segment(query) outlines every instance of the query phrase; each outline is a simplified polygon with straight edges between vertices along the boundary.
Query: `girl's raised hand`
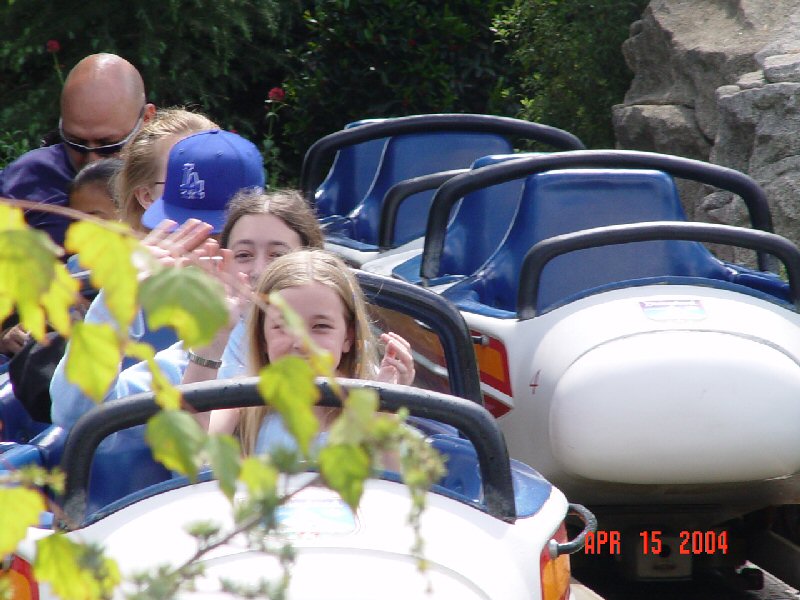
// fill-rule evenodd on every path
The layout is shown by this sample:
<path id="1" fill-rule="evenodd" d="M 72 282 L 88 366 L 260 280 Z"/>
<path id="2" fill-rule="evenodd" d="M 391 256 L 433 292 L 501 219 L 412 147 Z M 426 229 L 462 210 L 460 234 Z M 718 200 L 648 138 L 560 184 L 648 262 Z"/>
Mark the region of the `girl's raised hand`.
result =
<path id="1" fill-rule="evenodd" d="M 166 266 L 181 265 L 190 254 L 203 247 L 214 229 L 211 225 L 195 219 L 189 219 L 175 230 L 175 221 L 165 220 L 160 223 L 143 239 L 142 243 L 160 263 Z"/>
<path id="2" fill-rule="evenodd" d="M 397 383 L 405 385 L 411 385 L 415 377 L 414 361 L 412 356 L 410 343 L 401 336 L 393 332 L 381 334 L 380 339 L 385 345 L 385 353 L 381 362 L 377 380 L 388 383 Z"/>

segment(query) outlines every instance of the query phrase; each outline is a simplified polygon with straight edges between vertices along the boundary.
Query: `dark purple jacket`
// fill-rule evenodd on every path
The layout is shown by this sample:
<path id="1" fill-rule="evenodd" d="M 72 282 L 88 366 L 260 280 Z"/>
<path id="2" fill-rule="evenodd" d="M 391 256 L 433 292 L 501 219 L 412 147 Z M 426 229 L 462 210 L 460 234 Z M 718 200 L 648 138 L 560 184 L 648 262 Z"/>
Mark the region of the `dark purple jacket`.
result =
<path id="1" fill-rule="evenodd" d="M 66 206 L 68 202 L 68 186 L 76 174 L 61 143 L 29 151 L 7 166 L 0 174 L 0 197 L 30 200 L 55 205 Z M 37 211 L 26 211 L 26 220 L 32 227 L 47 232 L 56 244 L 63 247 L 65 231 L 70 222 L 67 218 L 59 215 Z"/>

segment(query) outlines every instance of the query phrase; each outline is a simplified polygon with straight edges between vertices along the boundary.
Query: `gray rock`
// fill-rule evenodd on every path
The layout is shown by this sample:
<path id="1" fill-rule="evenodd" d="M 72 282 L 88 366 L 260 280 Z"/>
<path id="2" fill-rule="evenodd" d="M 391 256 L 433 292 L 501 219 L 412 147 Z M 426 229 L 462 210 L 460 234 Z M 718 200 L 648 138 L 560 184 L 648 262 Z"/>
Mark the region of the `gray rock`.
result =
<path id="1" fill-rule="evenodd" d="M 795 82 L 800 81 L 800 54 L 785 54 L 770 56 L 764 60 L 763 75 L 765 81 L 769 83 L 790 82 Z"/>
<path id="2" fill-rule="evenodd" d="M 635 76 L 622 104 L 613 108 L 613 120 L 618 147 L 669 153 L 704 160 L 746 172 L 767 190 L 777 232 L 800 244 L 800 87 L 800 0 L 652 0 L 641 19 L 631 26 L 631 34 L 622 51 Z M 731 195 L 699 186 L 681 187 L 686 214 L 698 220 L 743 225 L 749 223 L 743 203 Z M 723 258 L 749 259 L 751 252 L 719 250 Z"/>

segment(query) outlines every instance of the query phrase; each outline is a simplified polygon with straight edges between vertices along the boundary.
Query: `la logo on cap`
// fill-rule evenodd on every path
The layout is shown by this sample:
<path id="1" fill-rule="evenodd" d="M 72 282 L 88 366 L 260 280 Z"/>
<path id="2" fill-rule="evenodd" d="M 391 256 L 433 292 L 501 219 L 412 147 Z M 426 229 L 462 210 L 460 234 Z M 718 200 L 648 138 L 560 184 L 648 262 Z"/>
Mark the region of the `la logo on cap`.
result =
<path id="1" fill-rule="evenodd" d="M 204 199 L 205 195 L 205 181 L 200 179 L 199 175 L 195 170 L 195 163 L 185 163 L 183 166 L 182 181 L 180 185 L 180 196 L 184 199 L 189 201 L 200 200 Z"/>

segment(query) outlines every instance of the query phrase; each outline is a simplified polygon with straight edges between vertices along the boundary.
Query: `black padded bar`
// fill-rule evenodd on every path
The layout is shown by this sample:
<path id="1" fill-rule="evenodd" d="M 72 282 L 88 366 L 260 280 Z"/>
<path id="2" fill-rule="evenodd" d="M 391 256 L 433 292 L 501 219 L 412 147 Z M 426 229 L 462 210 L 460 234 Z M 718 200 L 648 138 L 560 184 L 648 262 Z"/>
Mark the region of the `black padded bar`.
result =
<path id="1" fill-rule="evenodd" d="M 574 168 L 624 168 L 660 170 L 680 178 L 701 182 L 739 195 L 746 204 L 753 228 L 765 231 L 773 231 L 772 217 L 764 190 L 748 175 L 729 168 L 683 157 L 646 152 L 619 150 L 580 150 L 524 158 L 488 166 L 456 176 L 446 182 L 436 191 L 430 208 L 421 263 L 421 275 L 424 280 L 438 277 L 447 225 L 452 208 L 458 200 L 475 190 L 550 170 Z M 760 252 L 758 258 L 760 270 L 769 270 L 769 260 Z"/>
<path id="2" fill-rule="evenodd" d="M 521 267 L 517 304 L 517 313 L 520 321 L 536 317 L 536 303 L 542 270 L 549 261 L 558 256 L 573 251 L 597 247 L 635 242 L 661 240 L 679 240 L 726 244 L 768 253 L 777 257 L 785 264 L 789 280 L 791 300 L 796 309 L 800 309 L 800 250 L 789 240 L 771 232 L 719 224 L 659 221 L 599 227 L 552 237 L 537 243 L 527 252 Z"/>
<path id="3" fill-rule="evenodd" d="M 437 420 L 454 426 L 466 436 L 476 449 L 482 481 L 486 511 L 497 518 L 512 522 L 516 517 L 516 513 L 509 458 L 503 435 L 491 414 L 482 407 L 464 399 L 417 388 L 359 380 L 339 379 L 339 383 L 347 389 L 372 389 L 379 393 L 381 410 L 393 412 L 405 406 L 412 415 Z M 115 432 L 145 423 L 161 409 L 155 402 L 153 393 L 142 393 L 125 398 L 113 400 L 100 405 L 81 416 L 68 435 L 60 465 L 66 476 L 63 504 L 68 523 L 79 524 L 83 522 L 89 485 L 91 463 L 97 448 L 103 439 Z M 216 409 L 264 405 L 256 386 L 258 377 L 216 380 L 179 386 L 185 402 L 200 412 Z M 319 406 L 340 407 L 340 401 L 326 381 L 318 380 L 320 395 Z"/>
<path id="4" fill-rule="evenodd" d="M 314 193 L 323 180 L 337 150 L 343 147 L 389 136 L 421 132 L 444 131 L 461 131 L 486 132 L 531 139 L 546 143 L 560 150 L 576 150 L 585 148 L 584 144 L 574 135 L 558 128 L 513 118 L 478 114 L 453 114 L 443 113 L 406 116 L 361 125 L 338 131 L 321 138 L 311 145 L 304 156 L 300 178 L 300 188 L 304 196 L 310 204 L 314 205 Z"/>
<path id="5" fill-rule="evenodd" d="M 403 313 L 421 322 L 438 335 L 443 350 L 450 381 L 450 393 L 483 405 L 483 399 L 480 387 L 480 378 L 470 332 L 461 312 L 448 300 L 442 296 L 403 281 L 357 270 L 356 276 L 369 302 L 388 309 Z"/>
<path id="6" fill-rule="evenodd" d="M 469 169 L 455 169 L 425 175 L 404 180 L 395 184 L 387 191 L 382 203 L 379 227 L 378 247 L 382 250 L 386 250 L 392 248 L 394 244 L 394 230 L 400 205 L 409 197 L 417 193 L 428 190 L 435 189 L 454 176 L 469 171 Z"/>

